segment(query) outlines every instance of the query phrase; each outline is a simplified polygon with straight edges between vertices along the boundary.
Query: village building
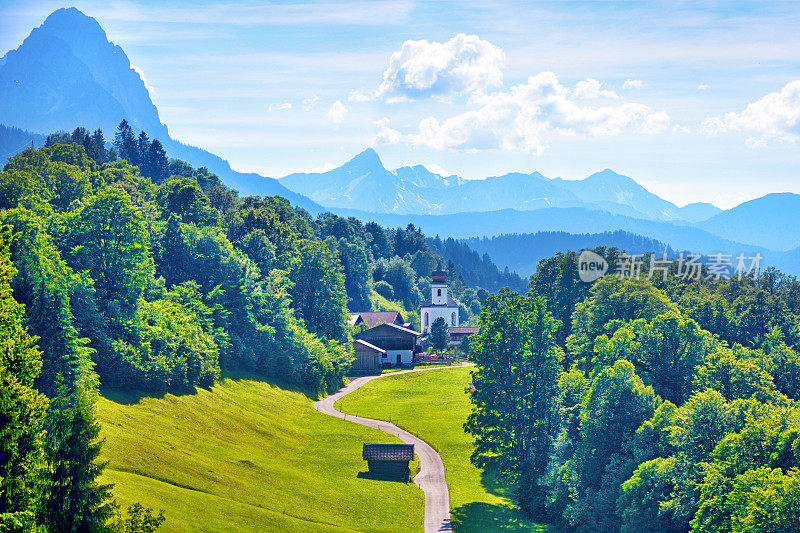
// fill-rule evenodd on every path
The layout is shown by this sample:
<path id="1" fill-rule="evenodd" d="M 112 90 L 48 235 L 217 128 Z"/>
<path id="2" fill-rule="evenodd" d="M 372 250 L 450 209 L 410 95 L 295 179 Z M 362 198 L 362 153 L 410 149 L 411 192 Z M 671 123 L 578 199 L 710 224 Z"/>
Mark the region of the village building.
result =
<path id="1" fill-rule="evenodd" d="M 431 295 L 420 307 L 421 329 L 423 334 L 429 334 L 431 325 L 436 319 L 440 317 L 444 319 L 448 327 L 459 327 L 459 311 L 457 302 L 450 297 L 448 293 L 447 271 L 442 269 L 440 265 L 432 272 Z"/>
<path id="2" fill-rule="evenodd" d="M 449 327 L 448 330 L 451 346 L 456 348 L 460 348 L 461 343 L 463 339 L 476 333 L 479 331 L 479 327 L 467 326 L 463 326 L 459 327 Z"/>
<path id="3" fill-rule="evenodd" d="M 362 451 L 362 458 L 367 461 L 369 474 L 375 477 L 395 479 L 404 481 L 408 481 L 410 474 L 409 462 L 414 459 L 414 444 L 368 444 L 364 443 Z"/>
<path id="4" fill-rule="evenodd" d="M 381 323 L 385 323 L 394 324 L 408 328 L 411 325 L 405 321 L 401 313 L 397 311 L 383 311 L 379 312 L 365 312 L 349 313 L 348 322 L 348 326 L 360 326 L 361 331 L 374 327 Z"/>
<path id="5" fill-rule="evenodd" d="M 353 370 L 368 370 L 373 369 L 367 351 L 371 350 L 379 355 L 379 366 L 409 365 L 413 363 L 414 352 L 417 348 L 417 339 L 420 334 L 416 331 L 393 323 L 382 323 L 354 335 L 354 352 L 358 350 L 364 359 L 364 363 L 370 366 L 361 368 L 358 356 L 353 364 Z M 375 352 L 376 349 L 383 352 Z"/>
<path id="6" fill-rule="evenodd" d="M 386 350 L 376 346 L 366 341 L 359 339 L 353 341 L 354 355 L 355 359 L 352 363 L 352 368 L 358 370 L 378 370 L 384 360 L 388 360 Z"/>

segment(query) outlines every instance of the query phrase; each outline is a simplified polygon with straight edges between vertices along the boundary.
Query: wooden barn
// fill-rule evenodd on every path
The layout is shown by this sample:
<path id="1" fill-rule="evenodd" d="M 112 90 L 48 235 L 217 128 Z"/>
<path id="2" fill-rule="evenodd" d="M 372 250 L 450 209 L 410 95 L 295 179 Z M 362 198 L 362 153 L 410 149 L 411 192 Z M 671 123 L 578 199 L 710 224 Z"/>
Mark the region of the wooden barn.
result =
<path id="1" fill-rule="evenodd" d="M 351 365 L 354 370 L 376 370 L 380 368 L 381 362 L 386 356 L 386 351 L 366 341 L 359 339 L 353 341 L 354 354 L 355 358 Z"/>
<path id="2" fill-rule="evenodd" d="M 385 351 L 380 360 L 380 365 L 409 365 L 413 363 L 413 357 L 417 344 L 418 332 L 395 324 L 383 323 L 354 335 L 354 350 L 356 340 L 362 340 Z M 359 369 L 354 364 L 353 369 Z"/>
<path id="3" fill-rule="evenodd" d="M 365 444 L 363 445 L 362 458 L 368 462 L 369 474 L 374 477 L 395 479 L 403 481 L 408 481 L 410 476 L 409 462 L 414 459 L 414 444 Z"/>

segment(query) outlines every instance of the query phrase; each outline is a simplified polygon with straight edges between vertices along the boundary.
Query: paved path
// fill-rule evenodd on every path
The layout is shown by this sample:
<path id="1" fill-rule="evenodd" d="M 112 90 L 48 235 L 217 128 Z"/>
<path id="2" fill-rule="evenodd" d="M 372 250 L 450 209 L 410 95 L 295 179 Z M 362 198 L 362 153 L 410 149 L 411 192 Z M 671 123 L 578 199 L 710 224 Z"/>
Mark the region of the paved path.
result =
<path id="1" fill-rule="evenodd" d="M 374 379 L 411 372 L 440 370 L 453 367 L 436 367 L 409 370 L 372 376 L 364 376 L 353 378 L 348 385 L 314 404 L 315 409 L 323 413 L 377 429 L 395 435 L 408 444 L 414 444 L 416 452 L 420 460 L 420 472 L 412 479 L 423 491 L 425 495 L 424 533 L 452 532 L 449 508 L 449 495 L 443 462 L 439 454 L 428 444 L 414 435 L 389 422 L 361 417 L 343 413 L 333 408 L 336 401 Z"/>

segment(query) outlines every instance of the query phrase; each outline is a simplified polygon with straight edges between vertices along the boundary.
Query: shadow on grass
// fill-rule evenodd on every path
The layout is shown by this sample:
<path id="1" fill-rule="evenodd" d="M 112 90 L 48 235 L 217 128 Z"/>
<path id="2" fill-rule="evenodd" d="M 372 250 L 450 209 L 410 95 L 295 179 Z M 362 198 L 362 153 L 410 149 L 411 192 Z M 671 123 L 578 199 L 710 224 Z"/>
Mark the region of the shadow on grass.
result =
<path id="1" fill-rule="evenodd" d="M 481 470 L 481 483 L 486 490 L 488 492 L 493 495 L 506 498 L 513 500 L 513 493 L 509 488 L 510 486 L 508 480 L 504 479 L 497 471 L 497 469 L 493 464 L 489 464 Z"/>
<path id="2" fill-rule="evenodd" d="M 265 383 L 275 388 L 300 393 L 315 401 L 321 398 L 320 393 L 311 391 L 298 385 L 252 372 L 237 370 L 225 370 L 214 384 L 210 386 L 197 386 L 190 389 L 159 391 L 140 389 L 128 389 L 118 386 L 101 386 L 99 392 L 105 398 L 115 403 L 123 405 L 134 405 L 146 398 L 161 399 L 168 394 L 176 396 L 191 396 L 202 390 L 211 391 L 215 385 L 220 384 L 228 380 L 237 381 L 245 380 Z"/>
<path id="3" fill-rule="evenodd" d="M 366 479 L 391 482 L 408 483 L 410 482 L 410 476 L 403 477 L 383 475 L 378 474 L 367 471 L 361 471 L 363 472 L 358 472 L 357 477 L 361 479 Z"/>
<path id="4" fill-rule="evenodd" d="M 524 533 L 537 532 L 551 532 L 557 530 L 546 524 L 537 523 L 525 515 L 521 510 L 503 505 L 494 505 L 478 502 L 472 502 L 452 510 L 452 526 L 454 531 L 471 533 L 494 532 Z"/>
<path id="5" fill-rule="evenodd" d="M 161 399 L 167 394 L 166 392 L 158 393 L 150 391 L 125 389 L 107 386 L 101 386 L 99 393 L 105 398 L 115 403 L 123 405 L 133 405 L 137 404 L 144 398 L 150 398 Z"/>

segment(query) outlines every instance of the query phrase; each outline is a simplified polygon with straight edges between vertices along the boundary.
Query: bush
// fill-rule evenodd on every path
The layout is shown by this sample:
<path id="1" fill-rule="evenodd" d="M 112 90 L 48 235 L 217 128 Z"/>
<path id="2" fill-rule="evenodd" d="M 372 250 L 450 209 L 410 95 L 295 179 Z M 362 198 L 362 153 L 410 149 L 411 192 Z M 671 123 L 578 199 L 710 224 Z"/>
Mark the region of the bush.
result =
<path id="1" fill-rule="evenodd" d="M 375 291 L 382 296 L 387 299 L 394 299 L 394 290 L 390 284 L 385 281 L 380 281 L 375 284 Z"/>

